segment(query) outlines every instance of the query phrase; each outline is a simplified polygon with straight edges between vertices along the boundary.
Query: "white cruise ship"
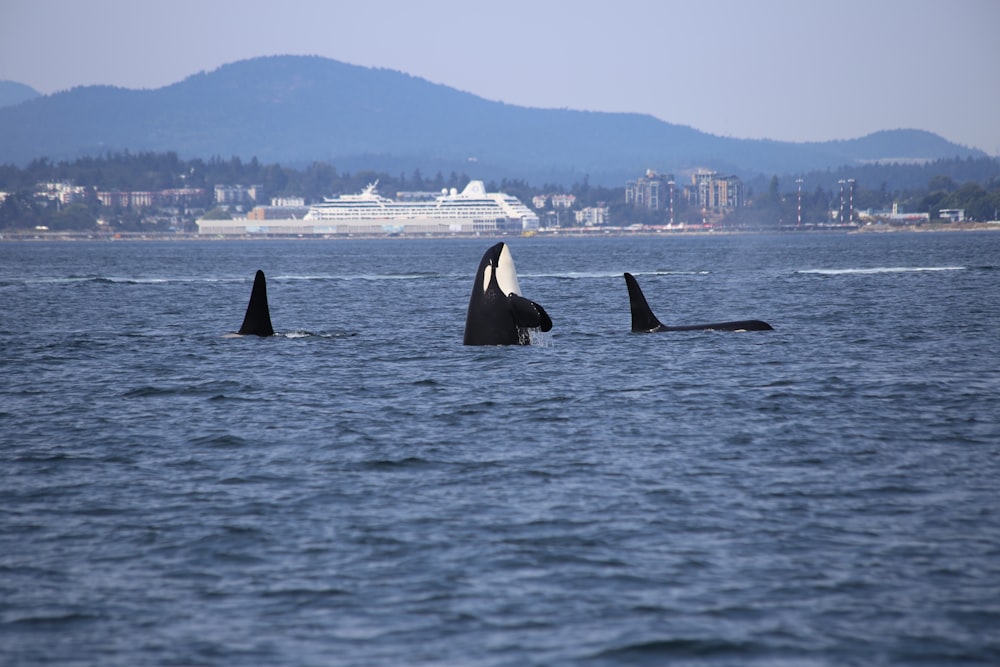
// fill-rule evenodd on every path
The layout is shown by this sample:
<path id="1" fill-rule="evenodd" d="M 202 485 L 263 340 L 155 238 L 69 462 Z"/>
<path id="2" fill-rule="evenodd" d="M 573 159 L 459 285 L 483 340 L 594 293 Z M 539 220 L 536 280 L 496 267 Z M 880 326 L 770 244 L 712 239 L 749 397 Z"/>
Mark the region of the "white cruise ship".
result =
<path id="1" fill-rule="evenodd" d="M 310 235 L 459 234 L 506 232 L 530 232 L 538 229 L 540 218 L 515 197 L 504 193 L 488 193 L 482 181 L 473 180 L 459 193 L 455 188 L 423 201 L 397 201 L 380 195 L 377 190 L 377 182 L 369 185 L 359 194 L 343 195 L 312 205 L 303 217 L 274 219 L 251 217 L 228 220 L 197 220 L 200 235 Z"/>

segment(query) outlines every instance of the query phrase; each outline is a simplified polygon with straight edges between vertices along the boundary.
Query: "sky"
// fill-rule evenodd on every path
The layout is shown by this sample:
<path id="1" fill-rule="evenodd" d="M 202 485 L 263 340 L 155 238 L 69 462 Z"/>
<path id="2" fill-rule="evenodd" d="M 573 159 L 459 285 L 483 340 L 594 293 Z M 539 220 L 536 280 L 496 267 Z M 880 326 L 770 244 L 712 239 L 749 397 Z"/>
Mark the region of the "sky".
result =
<path id="1" fill-rule="evenodd" d="M 910 128 L 930 131 L 950 140 L 1000 157 L 1000 0 L 625 0 L 464 0 L 382 0 L 378 2 L 331 0 L 2 0 L 0 7 L 0 79 L 24 83 L 46 94 L 93 83 L 152 90 L 248 57 L 272 55 L 318 55 L 361 66 L 392 69 L 505 103 L 532 107 L 642 113 L 721 136 L 804 142 L 855 138 L 880 130 Z"/>

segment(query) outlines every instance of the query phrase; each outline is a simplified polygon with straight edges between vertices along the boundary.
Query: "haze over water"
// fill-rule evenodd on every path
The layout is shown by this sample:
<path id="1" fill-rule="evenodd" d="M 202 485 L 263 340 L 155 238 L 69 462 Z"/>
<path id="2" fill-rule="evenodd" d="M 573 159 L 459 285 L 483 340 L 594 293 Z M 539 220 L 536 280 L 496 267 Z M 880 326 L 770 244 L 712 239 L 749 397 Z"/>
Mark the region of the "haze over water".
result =
<path id="1" fill-rule="evenodd" d="M 0 244 L 0 507 L 0 662 L 5 664 L 426 665 L 992 665 L 1000 662 L 1000 529 L 995 490 L 1000 466 L 1000 359 L 995 352 L 1000 320 L 1000 233 L 509 239 L 524 295 L 545 306 L 556 327 L 527 348 L 469 348 L 460 344 L 473 271 L 492 239 L 436 240 Z M 631 334 L 623 271 L 636 274 L 655 313 L 667 324 L 758 318 L 773 324 L 774 332 Z M 225 338 L 239 326 L 255 269 L 266 271 L 275 338 Z"/>

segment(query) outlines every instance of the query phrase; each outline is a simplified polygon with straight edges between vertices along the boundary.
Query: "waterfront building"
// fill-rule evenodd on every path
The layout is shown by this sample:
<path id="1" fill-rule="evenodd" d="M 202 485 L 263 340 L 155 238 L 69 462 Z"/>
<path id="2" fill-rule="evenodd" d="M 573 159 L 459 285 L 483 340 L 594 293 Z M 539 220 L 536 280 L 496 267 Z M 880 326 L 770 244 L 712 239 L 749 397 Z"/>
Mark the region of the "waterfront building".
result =
<path id="1" fill-rule="evenodd" d="M 652 170 L 647 170 L 646 175 L 626 183 L 625 192 L 625 199 L 626 203 L 638 208 L 644 208 L 650 210 L 660 210 L 668 206 L 670 189 L 673 185 L 673 178 L 669 176 L 663 176 Z"/>
<path id="2" fill-rule="evenodd" d="M 576 196 L 572 194 L 553 194 L 550 198 L 552 208 L 559 208 L 568 209 L 574 207 Z"/>
<path id="3" fill-rule="evenodd" d="M 305 199 L 301 197 L 273 197 L 271 200 L 271 207 L 305 207 Z"/>
<path id="4" fill-rule="evenodd" d="M 690 189 L 686 189 L 686 195 L 689 201 L 705 211 L 722 212 L 744 207 L 744 187 L 742 181 L 734 176 L 720 176 L 717 172 L 704 169 L 699 169 L 692 174 L 692 185 Z"/>
<path id="5" fill-rule="evenodd" d="M 219 205 L 236 205 L 254 202 L 258 201 L 258 197 L 262 194 L 263 189 L 261 185 L 252 185 L 250 186 L 217 184 L 214 189 L 215 197 L 215 203 Z"/>
<path id="6" fill-rule="evenodd" d="M 96 191 L 96 197 L 104 207 L 131 208 L 147 208 L 155 206 L 192 206 L 201 203 L 206 194 L 205 189 L 195 188 L 177 188 L 158 191 Z"/>
<path id="7" fill-rule="evenodd" d="M 609 224 L 609 207 L 600 205 L 595 207 L 587 207 L 575 212 L 575 220 L 577 225 L 588 226 L 601 226 Z"/>
<path id="8" fill-rule="evenodd" d="M 84 201 L 86 194 L 86 188 L 83 186 L 76 186 L 68 182 L 52 182 L 38 183 L 36 187 L 36 196 L 44 198 L 58 203 L 64 205 L 79 201 Z"/>

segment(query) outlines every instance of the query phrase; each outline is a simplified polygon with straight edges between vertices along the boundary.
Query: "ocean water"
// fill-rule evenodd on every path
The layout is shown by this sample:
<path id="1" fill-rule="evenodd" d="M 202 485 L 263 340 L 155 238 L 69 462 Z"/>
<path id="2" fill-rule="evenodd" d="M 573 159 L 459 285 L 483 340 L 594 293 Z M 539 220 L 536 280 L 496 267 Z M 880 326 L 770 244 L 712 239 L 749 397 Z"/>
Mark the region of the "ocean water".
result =
<path id="1" fill-rule="evenodd" d="M 556 326 L 527 347 L 475 348 L 460 344 L 473 274 L 491 239 L 339 241 L 0 243 L 0 665 L 998 665 L 1000 654 L 1000 233 L 970 233 L 509 239 L 523 293 L 547 309 Z M 623 271 L 635 273 L 658 317 L 670 324 L 756 318 L 770 322 L 776 331 L 632 334 Z M 256 268 L 266 271 L 275 338 L 226 337 L 240 326 Z"/>

